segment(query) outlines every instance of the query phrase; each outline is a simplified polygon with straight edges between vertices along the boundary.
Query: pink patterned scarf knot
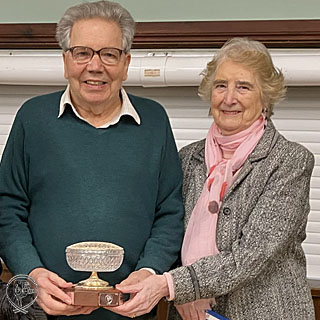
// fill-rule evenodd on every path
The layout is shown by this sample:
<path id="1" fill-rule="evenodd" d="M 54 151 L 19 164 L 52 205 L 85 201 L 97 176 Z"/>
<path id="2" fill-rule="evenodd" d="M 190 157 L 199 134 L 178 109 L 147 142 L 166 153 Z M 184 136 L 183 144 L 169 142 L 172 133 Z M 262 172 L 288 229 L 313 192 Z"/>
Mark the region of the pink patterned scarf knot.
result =
<path id="1" fill-rule="evenodd" d="M 207 135 L 205 147 L 205 160 L 207 168 L 208 176 L 196 205 L 193 210 L 185 235 L 183 243 L 181 256 L 183 265 L 189 265 L 203 257 L 216 254 L 219 252 L 216 245 L 216 228 L 218 215 L 223 198 L 230 187 L 236 174 L 255 147 L 262 136 L 266 125 L 266 121 L 262 115 L 249 128 L 231 136 L 223 136 L 215 123 L 212 124 Z M 231 159 L 224 159 L 223 152 L 232 154 Z"/>

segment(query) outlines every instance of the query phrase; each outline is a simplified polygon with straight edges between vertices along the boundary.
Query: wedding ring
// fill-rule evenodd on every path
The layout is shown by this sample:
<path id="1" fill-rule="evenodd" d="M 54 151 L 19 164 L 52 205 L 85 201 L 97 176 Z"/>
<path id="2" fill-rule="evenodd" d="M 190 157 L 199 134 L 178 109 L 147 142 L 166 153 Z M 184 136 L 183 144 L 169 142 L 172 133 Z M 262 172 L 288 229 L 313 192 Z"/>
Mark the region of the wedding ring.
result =
<path id="1" fill-rule="evenodd" d="M 136 317 L 136 313 L 133 313 L 131 317 L 131 318 L 135 318 Z"/>

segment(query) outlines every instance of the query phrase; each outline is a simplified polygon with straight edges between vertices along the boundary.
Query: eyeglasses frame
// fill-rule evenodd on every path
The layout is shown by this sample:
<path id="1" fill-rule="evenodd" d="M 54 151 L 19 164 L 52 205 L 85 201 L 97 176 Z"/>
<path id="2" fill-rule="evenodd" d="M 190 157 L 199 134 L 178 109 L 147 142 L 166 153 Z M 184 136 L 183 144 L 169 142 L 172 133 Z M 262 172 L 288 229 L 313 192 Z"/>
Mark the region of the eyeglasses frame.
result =
<path id="1" fill-rule="evenodd" d="M 117 65 L 117 63 L 113 64 L 108 64 L 104 62 L 103 61 L 100 55 L 100 52 L 103 50 L 108 49 L 112 49 L 117 50 L 120 54 L 120 58 L 122 54 L 126 52 L 122 49 L 117 48 L 113 47 L 105 47 L 98 50 L 95 50 L 90 47 L 84 46 L 74 46 L 65 50 L 65 52 L 66 52 L 70 51 L 72 58 L 74 61 L 73 56 L 73 50 L 76 48 L 84 48 L 92 50 L 93 53 L 90 60 L 86 62 L 81 62 L 74 60 L 78 63 L 81 64 L 85 64 L 91 62 L 91 61 L 96 53 L 99 57 L 101 62 L 106 65 Z"/>

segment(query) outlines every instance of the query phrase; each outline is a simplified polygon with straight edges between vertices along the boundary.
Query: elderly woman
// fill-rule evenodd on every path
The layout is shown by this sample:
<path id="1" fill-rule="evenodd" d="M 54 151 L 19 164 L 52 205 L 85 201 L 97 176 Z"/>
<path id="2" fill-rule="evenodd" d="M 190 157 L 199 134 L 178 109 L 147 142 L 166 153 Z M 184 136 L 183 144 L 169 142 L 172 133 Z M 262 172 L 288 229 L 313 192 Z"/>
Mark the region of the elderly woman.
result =
<path id="1" fill-rule="evenodd" d="M 306 260 L 301 244 L 306 236 L 306 226 L 309 209 L 310 178 L 314 164 L 314 156 L 301 145 L 286 140 L 276 129 L 270 119 L 274 104 L 285 95 L 283 74 L 274 67 L 270 56 L 264 45 L 256 41 L 236 37 L 225 44 L 207 66 L 204 78 L 199 89 L 200 96 L 211 101 L 211 113 L 214 120 L 205 139 L 186 146 L 180 152 L 184 173 L 185 235 L 181 256 L 182 266 L 162 275 L 154 275 L 135 285 L 117 287 L 124 292 L 135 293 L 134 299 L 112 310 L 132 317 L 147 312 L 163 297 L 173 301 L 180 315 L 169 314 L 172 319 L 205 319 L 204 309 L 211 309 L 232 320 L 256 319 L 309 320 L 314 319 L 314 309 L 306 278 Z"/>

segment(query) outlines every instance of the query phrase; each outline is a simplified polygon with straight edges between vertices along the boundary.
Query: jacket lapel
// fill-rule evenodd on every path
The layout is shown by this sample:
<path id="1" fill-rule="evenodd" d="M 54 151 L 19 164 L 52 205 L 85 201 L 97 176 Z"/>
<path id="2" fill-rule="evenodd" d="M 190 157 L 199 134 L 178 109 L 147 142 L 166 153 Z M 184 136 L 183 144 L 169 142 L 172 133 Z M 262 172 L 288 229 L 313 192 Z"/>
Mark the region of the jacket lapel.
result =
<path id="1" fill-rule="evenodd" d="M 267 157 L 274 145 L 279 135 L 274 126 L 271 120 L 268 120 L 267 126 L 263 135 L 255 148 L 249 156 L 240 170 L 235 180 L 227 192 L 224 198 L 225 200 L 229 196 L 236 187 L 236 186 L 240 184 L 246 176 L 250 173 L 253 168 L 253 163 Z"/>
<path id="2" fill-rule="evenodd" d="M 185 228 L 188 223 L 193 210 L 201 194 L 207 175 L 205 160 L 205 140 L 201 140 L 192 154 L 191 163 L 193 163 L 193 169 L 191 174 L 188 180 L 189 184 L 186 189 L 187 191 L 185 207 Z"/>

